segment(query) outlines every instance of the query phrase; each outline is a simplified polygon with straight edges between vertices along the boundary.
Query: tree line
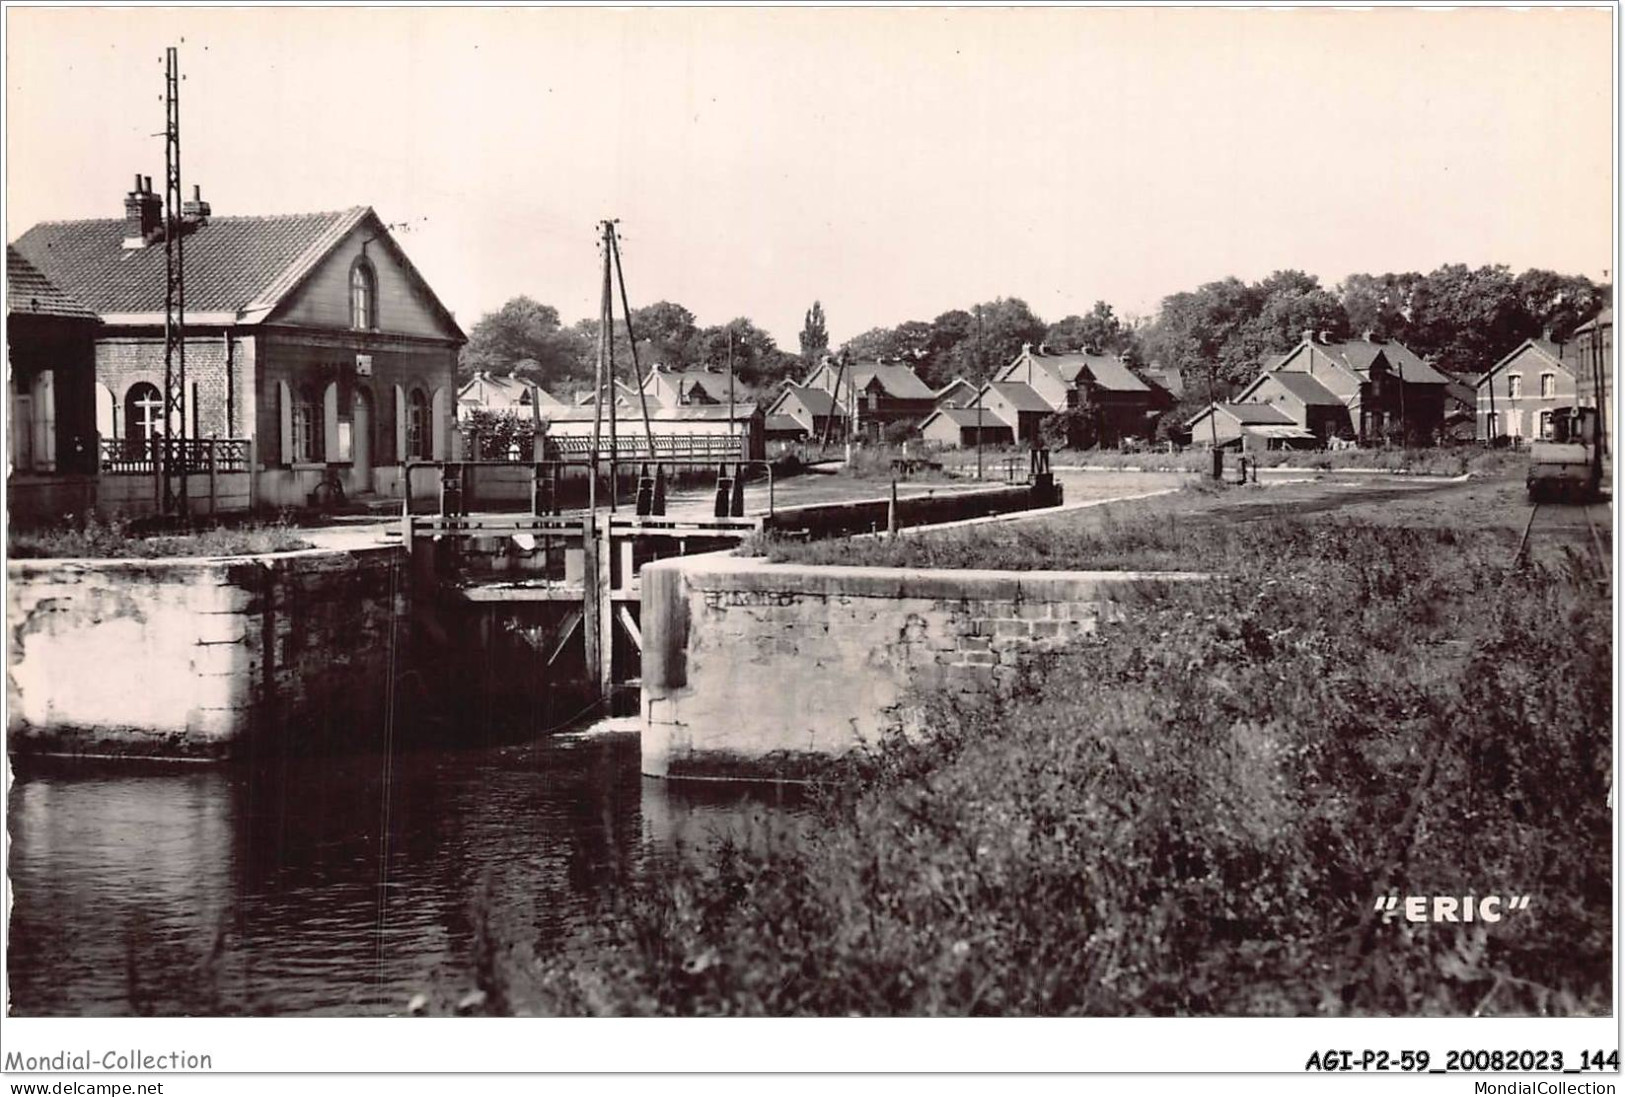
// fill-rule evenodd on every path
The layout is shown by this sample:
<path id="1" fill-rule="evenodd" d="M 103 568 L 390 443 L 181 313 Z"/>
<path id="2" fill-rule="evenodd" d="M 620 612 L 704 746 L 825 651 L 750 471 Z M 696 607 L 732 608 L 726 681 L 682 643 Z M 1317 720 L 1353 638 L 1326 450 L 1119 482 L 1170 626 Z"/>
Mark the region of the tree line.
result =
<path id="1" fill-rule="evenodd" d="M 1153 319 L 1123 318 L 1105 301 L 1049 324 L 1018 297 L 1005 297 L 890 327 L 876 327 L 848 339 L 839 349 L 856 361 L 899 358 L 935 388 L 959 376 L 979 383 L 1029 345 L 1061 350 L 1090 349 L 1122 356 L 1133 366 L 1159 365 L 1177 372 L 1205 397 L 1210 380 L 1222 394 L 1254 379 L 1267 355 L 1288 350 L 1309 330 L 1333 341 L 1368 335 L 1379 341 L 1399 341 L 1454 374 L 1478 374 L 1529 337 L 1565 341 L 1611 299 L 1610 284 L 1534 268 L 1515 275 L 1508 267 L 1449 264 L 1428 273 L 1353 274 L 1329 289 L 1305 271 L 1283 270 L 1250 284 L 1234 276 L 1167 296 Z M 632 312 L 638 362 L 645 371 L 655 362 L 677 369 L 732 365 L 742 385 L 762 391 L 802 374 L 831 348 L 827 317 L 819 301 L 805 313 L 798 354 L 778 348 L 772 336 L 744 317 L 702 329 L 689 309 L 663 300 Z M 477 322 L 461 355 L 460 372 L 516 373 L 561 393 L 591 385 L 598 352 L 598 320 L 587 319 L 565 328 L 555 308 L 518 296 Z M 619 377 L 628 377 L 634 352 L 623 321 L 615 323 L 612 347 Z"/>

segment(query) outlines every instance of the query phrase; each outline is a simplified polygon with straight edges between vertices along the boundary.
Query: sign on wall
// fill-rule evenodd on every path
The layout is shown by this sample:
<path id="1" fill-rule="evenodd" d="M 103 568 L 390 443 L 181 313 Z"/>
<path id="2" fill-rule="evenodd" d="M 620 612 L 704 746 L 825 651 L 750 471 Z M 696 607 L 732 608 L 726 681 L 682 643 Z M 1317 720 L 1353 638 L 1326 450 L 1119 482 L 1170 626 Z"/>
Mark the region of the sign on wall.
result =
<path id="1" fill-rule="evenodd" d="M 372 355 L 357 353 L 355 360 L 356 375 L 360 377 L 370 377 L 372 374 Z"/>

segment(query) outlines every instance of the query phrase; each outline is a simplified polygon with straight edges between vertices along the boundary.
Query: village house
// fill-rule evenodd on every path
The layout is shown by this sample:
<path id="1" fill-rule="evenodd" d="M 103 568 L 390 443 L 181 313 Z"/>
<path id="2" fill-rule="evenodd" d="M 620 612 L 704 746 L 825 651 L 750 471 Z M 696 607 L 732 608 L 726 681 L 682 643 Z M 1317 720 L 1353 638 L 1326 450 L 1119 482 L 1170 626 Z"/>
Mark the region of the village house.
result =
<path id="1" fill-rule="evenodd" d="M 1342 399 L 1309 374 L 1284 370 L 1263 373 L 1234 398 L 1233 404 L 1266 404 L 1286 414 L 1289 422 L 1306 431 L 1323 445 L 1333 438 L 1353 436 L 1349 410 Z"/>
<path id="2" fill-rule="evenodd" d="M 1193 444 L 1200 445 L 1236 446 L 1249 451 L 1289 448 L 1313 444 L 1316 440 L 1312 432 L 1295 422 L 1291 414 L 1278 405 L 1262 402 L 1228 402 L 1211 404 L 1185 423 Z"/>
<path id="3" fill-rule="evenodd" d="M 400 496 L 405 461 L 451 457 L 454 431 L 454 370 L 464 334 L 370 207 L 309 214 L 216 217 L 195 190 L 173 229 L 182 236 L 186 295 L 184 420 L 189 439 L 245 439 L 251 474 L 250 504 L 263 507 L 303 506 L 320 484 L 337 484 L 349 497 Z M 166 229 L 162 198 L 139 176 L 119 218 L 49 222 L 34 226 L 15 242 L 17 251 L 47 279 L 102 320 L 95 339 L 96 414 L 102 470 L 150 457 L 164 432 Z"/>
<path id="4" fill-rule="evenodd" d="M 1477 381 L 1478 437 L 1487 441 L 1503 437 L 1532 440 L 1550 436 L 1552 415 L 1559 409 L 1577 406 L 1578 389 L 1576 372 L 1555 344 L 1544 340 L 1527 339 L 1493 366 Z"/>
<path id="5" fill-rule="evenodd" d="M 646 397 L 669 407 L 696 405 L 712 405 L 749 402 L 752 398 L 736 377 L 732 377 L 726 372 L 707 369 L 674 370 L 658 364 L 650 368 L 643 380 L 643 389 Z"/>
<path id="6" fill-rule="evenodd" d="M 927 442 L 947 448 L 971 448 L 978 445 L 978 438 L 983 446 L 1011 445 L 1015 442 L 1014 430 L 1010 423 L 988 408 L 944 406 L 931 413 L 921 425 L 921 436 Z"/>
<path id="7" fill-rule="evenodd" d="M 907 364 L 880 362 L 843 365 L 826 357 L 802 384 L 830 393 L 850 424 L 853 436 L 877 442 L 886 428 L 896 425 L 917 426 L 934 410 L 935 394 Z"/>
<path id="8" fill-rule="evenodd" d="M 795 422 L 806 436 L 817 438 L 829 437 L 844 438 L 845 417 L 836 406 L 833 394 L 817 387 L 787 383 L 781 393 L 767 408 L 768 419 L 787 417 Z"/>
<path id="9" fill-rule="evenodd" d="M 1602 311 L 1597 317 L 1576 329 L 1569 344 L 1567 357 L 1576 375 L 1577 401 L 1582 406 L 1600 408 L 1605 446 L 1611 445 L 1614 377 L 1615 366 L 1612 354 L 1612 308 Z"/>
<path id="10" fill-rule="evenodd" d="M 995 381 L 1022 383 L 1036 392 L 1052 412 L 1079 410 L 1090 414 L 1093 437 L 1097 445 L 1114 446 L 1128 439 L 1150 438 L 1160 414 L 1175 403 L 1170 391 L 1141 379 L 1121 357 L 1088 351 L 1053 353 L 1042 347 L 1036 351 L 1029 345 L 996 375 Z"/>
<path id="11" fill-rule="evenodd" d="M 972 408 L 962 409 L 974 416 L 976 403 L 980 403 L 985 411 L 1011 427 L 1014 433 L 1014 442 L 1035 447 L 1040 443 L 1043 422 L 1056 412 L 1034 387 L 1015 381 L 993 381 L 982 387 Z"/>
<path id="12" fill-rule="evenodd" d="M 537 410 L 565 406 L 564 402 L 551 395 L 534 382 L 514 375 L 496 376 L 481 370 L 462 385 L 457 394 L 457 410 L 459 418 L 466 419 L 477 411 L 516 417 L 531 417 Z"/>
<path id="13" fill-rule="evenodd" d="M 1450 379 L 1403 345 L 1392 342 L 1380 343 L 1367 339 L 1338 342 L 1318 340 L 1312 332 L 1305 332 L 1302 342 L 1284 354 L 1265 360 L 1265 374 L 1303 374 L 1337 397 L 1347 410 L 1347 424 L 1339 423 L 1334 436 L 1373 442 L 1400 435 L 1412 443 L 1436 440 L 1443 428 L 1446 388 Z M 1294 419 L 1301 428 L 1315 430 L 1307 419 Z M 1290 409 L 1299 405 L 1283 403 Z"/>
<path id="14" fill-rule="evenodd" d="M 6 330 L 8 362 L 10 468 L 6 504 L 10 521 L 31 525 L 70 513 L 82 514 L 96 505 L 97 442 L 95 416 L 95 340 L 100 323 L 95 314 L 52 284 L 13 247 L 7 246 Z"/>

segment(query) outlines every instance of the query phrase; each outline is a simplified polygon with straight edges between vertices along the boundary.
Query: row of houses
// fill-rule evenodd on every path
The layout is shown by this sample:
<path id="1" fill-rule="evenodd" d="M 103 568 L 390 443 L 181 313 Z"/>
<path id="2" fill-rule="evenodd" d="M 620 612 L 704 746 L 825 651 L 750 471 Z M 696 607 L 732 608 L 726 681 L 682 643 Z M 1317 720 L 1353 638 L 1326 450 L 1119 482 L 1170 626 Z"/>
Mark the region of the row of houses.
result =
<path id="1" fill-rule="evenodd" d="M 1231 400 L 1210 405 L 1185 423 L 1192 440 L 1268 448 L 1305 445 L 1322 446 L 1337 440 L 1366 443 L 1397 439 L 1423 444 L 1447 439 L 1491 441 L 1549 438 L 1560 411 L 1576 407 L 1601 407 L 1605 436 L 1610 436 L 1613 381 L 1611 308 L 1577 329 L 1566 345 L 1546 339 L 1527 339 L 1481 374 L 1447 373 L 1398 342 L 1330 341 L 1306 332 L 1298 347 L 1267 360 L 1259 376 Z"/>

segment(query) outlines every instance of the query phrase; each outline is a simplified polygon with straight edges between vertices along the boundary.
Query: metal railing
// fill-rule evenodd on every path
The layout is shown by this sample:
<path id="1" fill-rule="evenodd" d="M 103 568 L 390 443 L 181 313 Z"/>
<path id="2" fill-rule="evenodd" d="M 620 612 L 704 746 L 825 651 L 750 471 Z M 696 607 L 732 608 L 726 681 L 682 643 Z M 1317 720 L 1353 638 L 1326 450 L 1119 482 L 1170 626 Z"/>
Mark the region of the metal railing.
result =
<path id="1" fill-rule="evenodd" d="M 704 435 L 686 434 L 654 435 L 652 453 L 647 437 L 640 433 L 618 436 L 612 448 L 607 437 L 600 437 L 598 451 L 599 458 L 634 461 L 735 461 L 748 458 L 748 435 Z M 593 455 L 593 442 L 590 436 L 563 435 L 546 438 L 547 455 L 554 460 Z"/>
<path id="2" fill-rule="evenodd" d="M 250 442 L 246 439 L 121 439 L 99 438 L 98 443 L 98 468 L 101 473 L 128 475 L 155 475 L 160 454 L 171 471 L 191 473 L 206 473 L 212 470 L 217 473 L 248 472 L 250 464 Z"/>

